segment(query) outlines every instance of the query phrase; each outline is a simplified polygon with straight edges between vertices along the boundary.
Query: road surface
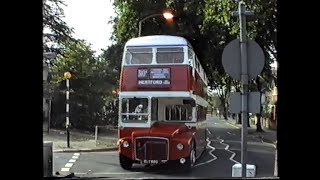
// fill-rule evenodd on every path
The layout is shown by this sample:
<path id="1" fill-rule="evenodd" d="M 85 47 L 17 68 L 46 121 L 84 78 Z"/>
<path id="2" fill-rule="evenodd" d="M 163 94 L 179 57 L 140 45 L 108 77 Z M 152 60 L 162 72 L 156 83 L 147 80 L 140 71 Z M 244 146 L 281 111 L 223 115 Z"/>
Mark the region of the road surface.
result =
<path id="1" fill-rule="evenodd" d="M 60 174 L 67 174 L 71 172 L 74 172 L 76 176 L 85 177 L 90 176 L 121 178 L 223 178 L 232 177 L 232 166 L 236 163 L 241 163 L 241 142 L 240 129 L 222 120 L 213 118 L 208 121 L 208 139 L 207 137 L 208 146 L 206 151 L 197 162 L 191 173 L 187 174 L 178 172 L 175 168 L 168 165 L 163 165 L 152 167 L 144 167 L 141 165 L 134 165 L 134 168 L 130 171 L 124 170 L 120 167 L 118 154 L 116 151 L 106 152 L 92 152 L 70 153 L 54 153 L 53 160 L 54 165 L 53 170 L 54 174 L 57 170 Z M 274 145 L 264 142 L 252 135 L 248 135 L 248 164 L 252 164 L 256 165 L 256 177 L 272 177 L 274 172 L 275 149 Z"/>

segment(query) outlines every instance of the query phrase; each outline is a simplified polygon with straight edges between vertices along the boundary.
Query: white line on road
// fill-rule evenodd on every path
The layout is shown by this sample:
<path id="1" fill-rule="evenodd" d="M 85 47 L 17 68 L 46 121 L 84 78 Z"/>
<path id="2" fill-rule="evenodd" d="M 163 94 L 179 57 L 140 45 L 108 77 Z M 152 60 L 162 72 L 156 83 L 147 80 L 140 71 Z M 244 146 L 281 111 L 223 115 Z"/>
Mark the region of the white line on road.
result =
<path id="1" fill-rule="evenodd" d="M 221 144 L 222 144 L 226 145 L 225 150 L 231 153 L 232 153 L 231 157 L 228 159 L 236 163 L 240 163 L 239 162 L 233 159 L 235 157 L 236 153 L 233 153 L 235 152 L 229 150 L 228 147 L 229 149 L 229 145 L 224 143 L 224 140 L 219 138 Z"/>
<path id="2" fill-rule="evenodd" d="M 237 129 L 239 129 L 241 128 L 229 122 L 224 122 L 227 124 L 232 126 Z"/>
<path id="3" fill-rule="evenodd" d="M 196 167 L 202 165 L 207 164 L 217 159 L 218 159 L 212 152 L 216 149 L 210 145 L 211 143 L 211 141 L 209 139 L 208 137 L 206 140 L 208 142 L 207 145 L 210 149 L 211 147 L 211 152 L 210 150 L 209 155 L 210 155 L 214 158 L 207 161 L 197 164 L 193 167 Z M 207 129 L 210 134 L 212 133 Z"/>
<path id="4" fill-rule="evenodd" d="M 207 131 L 210 135 L 211 133 L 208 128 Z"/>
<path id="5" fill-rule="evenodd" d="M 67 163 L 65 166 L 65 167 L 70 168 L 73 166 L 73 163 Z"/>
<path id="6" fill-rule="evenodd" d="M 61 168 L 61 172 L 68 172 L 70 169 L 71 168 Z"/>
<path id="7" fill-rule="evenodd" d="M 80 153 L 74 153 L 74 156 L 73 154 L 72 159 L 70 159 L 68 163 L 65 164 L 65 168 L 61 168 L 61 172 L 68 172 L 73 165 L 79 157 L 80 155 Z"/>

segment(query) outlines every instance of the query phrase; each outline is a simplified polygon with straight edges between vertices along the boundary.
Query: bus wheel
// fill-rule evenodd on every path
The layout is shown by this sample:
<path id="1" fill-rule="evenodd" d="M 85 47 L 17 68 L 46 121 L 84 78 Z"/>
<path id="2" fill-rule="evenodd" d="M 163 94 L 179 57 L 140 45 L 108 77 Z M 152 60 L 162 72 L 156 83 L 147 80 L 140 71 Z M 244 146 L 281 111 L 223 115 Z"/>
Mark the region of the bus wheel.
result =
<path id="1" fill-rule="evenodd" d="M 195 165 L 196 159 L 196 150 L 194 144 L 195 143 L 192 143 L 192 147 L 193 147 L 191 151 L 189 156 L 186 159 L 186 161 L 184 165 L 184 171 L 187 172 L 191 172 L 192 167 Z"/>
<path id="2" fill-rule="evenodd" d="M 120 154 L 119 153 L 119 158 L 121 167 L 126 170 L 131 170 L 133 162 L 132 160 Z"/>

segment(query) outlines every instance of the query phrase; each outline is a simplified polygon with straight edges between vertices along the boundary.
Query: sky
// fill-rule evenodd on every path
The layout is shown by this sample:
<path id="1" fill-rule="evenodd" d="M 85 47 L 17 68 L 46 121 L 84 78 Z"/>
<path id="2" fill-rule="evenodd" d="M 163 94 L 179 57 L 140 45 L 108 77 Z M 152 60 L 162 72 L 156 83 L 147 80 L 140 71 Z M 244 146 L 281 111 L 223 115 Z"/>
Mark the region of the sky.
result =
<path id="1" fill-rule="evenodd" d="M 113 0 L 63 0 L 66 6 L 62 6 L 64 10 L 65 16 L 64 20 L 68 25 L 70 27 L 74 28 L 74 37 L 77 38 L 86 40 L 87 42 L 91 44 L 91 48 L 96 51 L 96 55 L 101 54 L 101 49 L 105 49 L 112 44 L 110 40 L 112 29 L 112 24 L 108 24 L 109 19 L 110 21 L 110 16 L 115 16 L 113 5 L 112 7 Z"/>

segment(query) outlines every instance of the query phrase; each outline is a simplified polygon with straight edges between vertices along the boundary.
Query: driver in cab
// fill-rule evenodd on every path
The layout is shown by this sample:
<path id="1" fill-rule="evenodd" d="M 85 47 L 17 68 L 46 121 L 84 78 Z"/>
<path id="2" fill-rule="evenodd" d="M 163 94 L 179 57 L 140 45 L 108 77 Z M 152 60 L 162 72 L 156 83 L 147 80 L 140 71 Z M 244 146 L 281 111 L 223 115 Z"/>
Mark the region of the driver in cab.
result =
<path id="1" fill-rule="evenodd" d="M 138 114 L 139 113 L 143 113 L 143 106 L 144 105 L 140 104 L 135 108 L 135 111 L 133 112 Z M 138 120 L 142 120 L 142 116 L 138 116 Z"/>

